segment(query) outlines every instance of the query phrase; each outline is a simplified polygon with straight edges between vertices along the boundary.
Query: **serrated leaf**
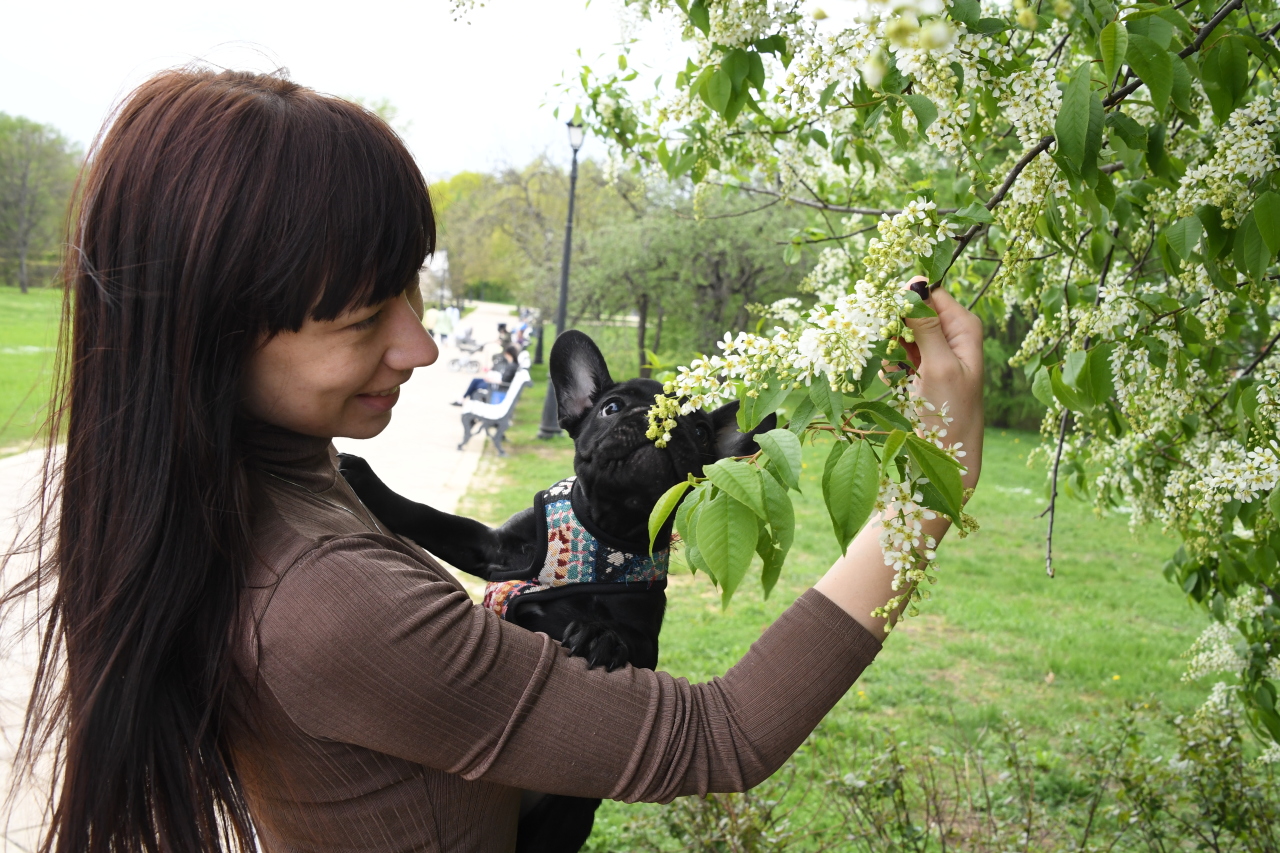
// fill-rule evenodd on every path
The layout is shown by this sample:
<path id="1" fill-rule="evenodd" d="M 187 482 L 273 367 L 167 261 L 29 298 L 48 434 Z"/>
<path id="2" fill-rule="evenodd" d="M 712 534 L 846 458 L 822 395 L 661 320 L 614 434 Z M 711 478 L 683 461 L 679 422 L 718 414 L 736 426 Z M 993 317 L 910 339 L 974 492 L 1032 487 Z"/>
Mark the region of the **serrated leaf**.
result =
<path id="1" fill-rule="evenodd" d="M 832 425 L 838 426 L 841 422 L 840 416 L 843 410 L 843 395 L 838 391 L 833 390 L 825 377 L 818 376 L 813 379 L 809 388 L 809 398 L 818 410 L 824 414 Z"/>
<path id="2" fill-rule="evenodd" d="M 1092 404 L 1090 400 L 1077 392 L 1065 382 L 1059 369 L 1055 367 L 1050 369 L 1049 374 L 1053 394 L 1062 405 L 1076 412 L 1086 413 L 1092 411 Z"/>
<path id="3" fill-rule="evenodd" d="M 703 90 L 706 102 L 715 112 L 723 114 L 726 110 L 733 92 L 733 86 L 731 77 L 722 67 L 714 71 L 707 80 Z"/>
<path id="4" fill-rule="evenodd" d="M 765 500 L 774 547 L 773 562 L 766 560 L 762 580 L 766 598 L 777 579 L 778 573 L 793 543 L 795 522 L 793 505 L 784 485 L 769 473 L 763 479 Z"/>
<path id="5" fill-rule="evenodd" d="M 945 513 L 954 521 L 959 521 L 963 505 L 963 486 L 958 463 L 935 445 L 911 433 L 906 440 L 906 447 L 912 461 L 937 492 L 942 504 L 935 508 Z"/>
<path id="6" fill-rule="evenodd" d="M 740 89 L 750 70 L 750 61 L 746 52 L 740 48 L 735 48 L 724 57 L 721 63 L 721 67 L 729 76 L 735 91 Z"/>
<path id="7" fill-rule="evenodd" d="M 865 401 L 857 404 L 853 409 L 860 414 L 864 414 L 882 428 L 888 430 L 896 429 L 910 432 L 912 428 L 910 421 L 894 408 L 881 401 Z"/>
<path id="8" fill-rule="evenodd" d="M 1191 96 L 1192 92 L 1192 78 L 1185 61 L 1176 55 L 1172 55 L 1172 74 L 1171 97 L 1176 108 L 1184 114 L 1192 114 Z"/>
<path id="9" fill-rule="evenodd" d="M 660 497 L 651 512 L 648 523 L 649 541 L 649 552 L 652 553 L 656 536 L 668 519 L 687 490 L 692 486 L 691 482 L 686 480 L 671 487 Z"/>
<path id="10" fill-rule="evenodd" d="M 927 269 L 928 278 L 931 283 L 940 281 L 950 265 L 956 242 L 950 238 L 945 238 L 934 245 Z"/>
<path id="11" fill-rule="evenodd" d="M 775 373 L 771 371 L 752 387 L 758 394 L 752 398 L 748 393 L 749 389 L 744 383 L 738 398 L 740 403 L 737 415 L 737 421 L 741 431 L 747 432 L 754 428 L 768 415 L 774 412 L 787 398 L 789 391 Z M 761 387 L 768 384 L 767 388 Z"/>
<path id="12" fill-rule="evenodd" d="M 1048 368 L 1042 366 L 1036 373 L 1032 385 L 1033 396 L 1045 406 L 1051 408 L 1056 405 Z"/>
<path id="13" fill-rule="evenodd" d="M 1252 213 L 1255 224 L 1264 242 L 1273 256 L 1280 252 L 1280 195 L 1272 191 L 1265 191 L 1255 201 Z"/>
<path id="14" fill-rule="evenodd" d="M 829 470 L 824 473 L 824 497 L 841 553 L 846 550 L 850 542 L 866 521 L 873 509 L 879 486 L 879 465 L 870 442 L 860 440 L 847 447 L 832 464 L 829 457 Z"/>
<path id="15" fill-rule="evenodd" d="M 899 429 L 895 429 L 888 435 L 882 448 L 880 472 L 882 478 L 888 476 L 894 461 L 902 450 L 908 433 Z"/>
<path id="16" fill-rule="evenodd" d="M 1124 113 L 1118 111 L 1106 114 L 1105 125 L 1113 128 L 1129 148 L 1146 152 L 1148 139 L 1147 131 L 1136 121 Z"/>
<path id="17" fill-rule="evenodd" d="M 1170 96 L 1173 82 L 1172 55 L 1149 37 L 1130 32 L 1126 57 L 1129 65 L 1147 86 L 1158 114 L 1162 114 Z"/>
<path id="18" fill-rule="evenodd" d="M 1235 108 L 1246 92 L 1249 83 L 1248 50 L 1244 41 L 1234 34 L 1218 40 L 1201 58 L 1200 66 L 1203 85 L 1216 117 L 1220 122 L 1224 121 Z"/>
<path id="19" fill-rule="evenodd" d="M 796 491 L 800 491 L 799 480 L 802 462 L 802 449 L 799 439 L 791 431 L 784 429 L 775 429 L 756 436 L 755 440 L 767 455 L 774 470 L 785 484 Z"/>
<path id="20" fill-rule="evenodd" d="M 1199 218 L 1193 215 L 1184 218 L 1166 228 L 1164 234 L 1169 245 L 1178 255 L 1184 261 L 1188 259 L 1199 241 L 1203 230 L 1203 226 Z"/>
<path id="21" fill-rule="evenodd" d="M 688 11 L 690 22 L 705 35 L 709 34 L 710 28 L 709 11 L 704 0 L 695 0 L 690 5 Z"/>
<path id="22" fill-rule="evenodd" d="M 755 466 L 742 460 L 727 458 L 703 467 L 704 474 L 714 485 L 754 511 L 758 516 L 767 520 L 763 502 L 760 470 Z"/>
<path id="23" fill-rule="evenodd" d="M 697 522 L 697 544 L 702 558 L 719 583 L 722 595 L 722 604 L 726 606 L 749 567 L 757 539 L 758 521 L 752 510 L 726 493 L 716 493 L 700 512 Z"/>
<path id="24" fill-rule="evenodd" d="M 1080 171 L 1083 165 L 1089 128 L 1091 91 L 1088 63 L 1083 63 L 1073 74 L 1062 96 L 1060 111 L 1055 123 L 1055 135 L 1059 152 L 1064 156 Z"/>
<path id="25" fill-rule="evenodd" d="M 765 70 L 762 58 L 758 52 L 751 51 L 747 53 L 749 64 L 749 69 L 746 79 L 758 91 L 762 91 L 765 83 Z"/>
<path id="26" fill-rule="evenodd" d="M 1118 21 L 1114 21 L 1102 29 L 1099 38 L 1099 44 L 1101 57 L 1103 61 L 1106 79 L 1109 83 L 1115 80 L 1117 74 L 1124 62 L 1128 46 L 1128 33 L 1124 24 Z"/>
<path id="27" fill-rule="evenodd" d="M 994 221 L 994 216 L 981 202 L 974 202 L 958 210 L 953 214 L 951 214 L 951 218 L 964 222 L 975 223 L 989 223 Z"/>
<path id="28" fill-rule="evenodd" d="M 1088 386 L 1081 386 L 1081 390 L 1090 396 L 1095 405 L 1102 405 L 1114 392 L 1113 372 L 1110 361 L 1110 356 L 1115 346 L 1110 344 L 1099 344 L 1088 352 Z"/>
<path id="29" fill-rule="evenodd" d="M 797 405 L 794 411 L 789 414 L 787 429 L 797 435 L 805 429 L 817 414 L 817 408 L 807 395 Z"/>
<path id="30" fill-rule="evenodd" d="M 949 10 L 951 18 L 971 28 L 976 25 L 981 16 L 981 10 L 978 0 L 954 0 Z"/>
<path id="31" fill-rule="evenodd" d="M 1257 281 L 1263 278 L 1271 257 L 1271 253 L 1256 223 L 1252 210 L 1242 221 L 1236 232 L 1233 250 L 1233 260 L 1238 271 Z"/>
<path id="32" fill-rule="evenodd" d="M 937 119 L 938 113 L 937 108 L 929 98 L 923 95 L 910 94 L 901 96 L 916 117 L 919 135 L 923 136 L 927 128 Z"/>

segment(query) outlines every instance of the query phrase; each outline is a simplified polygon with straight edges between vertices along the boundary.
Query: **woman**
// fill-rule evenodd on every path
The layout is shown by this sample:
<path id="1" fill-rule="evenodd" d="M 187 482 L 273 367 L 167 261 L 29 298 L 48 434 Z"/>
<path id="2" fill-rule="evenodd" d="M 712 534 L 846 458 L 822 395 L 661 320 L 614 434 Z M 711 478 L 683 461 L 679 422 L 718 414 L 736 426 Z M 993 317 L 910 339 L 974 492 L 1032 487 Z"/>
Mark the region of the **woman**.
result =
<path id="1" fill-rule="evenodd" d="M 416 274 L 435 241 L 426 183 L 398 138 L 371 113 L 272 76 L 174 70 L 145 83 L 126 102 L 88 160 L 69 265 L 69 373 L 52 434 L 65 430 L 65 457 L 50 555 L 26 586 L 48 596 L 48 627 L 27 745 L 61 737 L 61 776 L 47 849 L 61 851 L 253 849 L 292 850 L 510 850 L 522 790 L 659 802 L 692 792 L 742 790 L 764 779 L 794 750 L 876 654 L 884 623 L 867 615 L 893 595 L 872 525 L 723 678 L 698 686 L 644 669 L 590 670 L 543 635 L 530 634 L 472 605 L 454 579 L 428 556 L 387 533 L 334 472 L 330 438 L 376 436 L 388 423 L 402 383 L 438 356 L 416 313 Z M 980 328 L 973 316 L 939 292 L 939 319 L 915 321 L 922 393 L 952 405 L 954 438 L 968 444 L 971 486 L 981 458 Z"/>
<path id="2" fill-rule="evenodd" d="M 519 369 L 518 359 L 520 351 L 513 345 L 508 345 L 503 349 L 501 366 L 487 372 L 485 376 L 473 378 L 461 398 L 450 404 L 454 406 L 463 406 L 465 400 L 474 398 L 482 390 L 488 391 L 487 402 L 496 403 L 502 400 L 501 389 L 510 385 Z"/>

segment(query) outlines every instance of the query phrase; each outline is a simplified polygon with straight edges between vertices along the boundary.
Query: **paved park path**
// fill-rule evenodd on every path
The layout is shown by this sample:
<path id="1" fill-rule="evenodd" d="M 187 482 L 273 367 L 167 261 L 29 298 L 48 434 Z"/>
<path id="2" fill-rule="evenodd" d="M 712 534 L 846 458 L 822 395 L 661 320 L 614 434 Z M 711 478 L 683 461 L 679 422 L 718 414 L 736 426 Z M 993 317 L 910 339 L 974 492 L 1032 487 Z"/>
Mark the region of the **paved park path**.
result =
<path id="1" fill-rule="evenodd" d="M 436 365 L 418 369 L 402 390 L 390 426 L 377 438 L 359 441 L 339 438 L 335 443 L 340 450 L 363 456 L 393 490 L 451 513 L 467 489 L 487 440 L 475 435 L 463 451 L 456 448 L 462 436 L 459 409 L 448 405 L 460 396 L 473 374 L 449 370 L 448 362 L 459 353 L 447 342 Z M 9 788 L 13 758 L 20 734 L 36 657 L 31 637 L 19 631 L 21 619 L 9 614 L 0 630 L 0 806 Z M 0 548 L 7 549 L 24 520 L 23 512 L 35 491 L 44 454 L 35 450 L 0 460 Z M 21 785 L 11 813 L 0 808 L 0 851 L 34 851 L 43 821 L 40 796 L 41 782 Z M 478 358 L 485 367 L 499 350 L 496 324 L 514 320 L 510 306 L 490 303 L 475 303 L 475 309 L 461 319 L 460 327 L 472 326 L 476 340 L 491 342 Z M 14 560 L 4 580 L 6 586 L 31 565 L 21 559 Z M 484 585 L 467 576 L 460 577 L 476 600 Z"/>

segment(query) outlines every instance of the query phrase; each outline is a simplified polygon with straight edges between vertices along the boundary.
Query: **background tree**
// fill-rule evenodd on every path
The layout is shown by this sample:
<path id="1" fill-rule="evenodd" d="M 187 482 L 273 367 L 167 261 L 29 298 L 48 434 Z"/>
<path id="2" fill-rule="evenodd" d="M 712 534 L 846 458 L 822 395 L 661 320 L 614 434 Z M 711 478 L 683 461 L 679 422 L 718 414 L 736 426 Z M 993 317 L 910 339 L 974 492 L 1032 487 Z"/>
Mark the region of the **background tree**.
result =
<path id="1" fill-rule="evenodd" d="M 47 255 L 55 254 L 62 233 L 70 197 L 81 155 L 56 129 L 27 119 L 0 113 L 0 270 L 9 284 L 15 279 L 24 294 L 33 283 L 32 262 L 37 258 L 48 261 Z"/>

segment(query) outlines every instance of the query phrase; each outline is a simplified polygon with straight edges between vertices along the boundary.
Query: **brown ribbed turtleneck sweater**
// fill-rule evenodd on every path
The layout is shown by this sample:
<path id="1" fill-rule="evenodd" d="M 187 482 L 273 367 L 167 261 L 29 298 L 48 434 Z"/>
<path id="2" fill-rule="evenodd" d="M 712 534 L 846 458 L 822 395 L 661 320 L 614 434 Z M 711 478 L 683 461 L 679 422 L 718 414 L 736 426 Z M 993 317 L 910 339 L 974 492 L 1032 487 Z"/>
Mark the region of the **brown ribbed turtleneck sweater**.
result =
<path id="1" fill-rule="evenodd" d="M 335 471 L 328 441 L 262 428 L 252 438 L 257 476 L 255 543 L 261 562 L 251 569 L 233 653 L 242 682 L 232 720 L 230 748 L 265 851 L 507 851 L 513 849 L 521 789 L 632 801 L 666 801 L 683 794 L 744 790 L 762 781 L 788 757 L 877 654 L 880 642 L 828 599 L 811 589 L 791 606 L 724 677 L 699 685 L 646 669 L 591 670 L 544 635 L 527 632 L 474 605 L 454 578 L 427 554 L 382 530 Z"/>

